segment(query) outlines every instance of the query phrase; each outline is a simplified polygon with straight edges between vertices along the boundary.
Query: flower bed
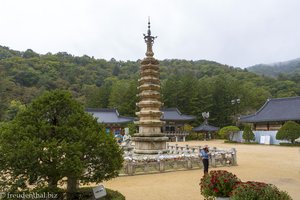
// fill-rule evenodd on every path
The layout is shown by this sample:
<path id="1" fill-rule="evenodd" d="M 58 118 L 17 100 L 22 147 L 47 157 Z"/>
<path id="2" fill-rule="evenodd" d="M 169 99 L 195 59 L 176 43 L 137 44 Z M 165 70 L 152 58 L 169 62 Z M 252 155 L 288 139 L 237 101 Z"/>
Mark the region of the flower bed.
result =
<path id="1" fill-rule="evenodd" d="M 247 181 L 249 182 L 244 182 L 236 185 L 230 196 L 230 199 L 233 200 L 266 200 L 270 199 L 270 200 L 274 199 L 279 200 L 292 200 L 292 199 L 287 193 L 283 191 L 279 191 L 279 189 L 275 186 L 270 184 L 262 183 L 264 182 Z"/>
<path id="2" fill-rule="evenodd" d="M 214 197 L 229 197 L 230 194 L 236 184 L 240 183 L 240 179 L 239 179 L 233 174 L 225 170 L 213 170 L 209 172 L 209 174 L 204 175 L 200 183 L 201 189 L 201 193 L 205 198 Z"/>
<path id="3" fill-rule="evenodd" d="M 223 170 L 213 170 L 208 173 L 210 174 L 205 174 L 202 178 L 200 182 L 200 186 L 201 186 L 200 190 L 202 195 L 208 200 L 212 200 L 216 197 L 230 197 L 230 200 L 276 200 L 292 200 L 286 191 L 281 191 L 274 185 L 261 182 L 252 181 L 242 182 L 240 180 L 237 176 L 227 171 Z"/>

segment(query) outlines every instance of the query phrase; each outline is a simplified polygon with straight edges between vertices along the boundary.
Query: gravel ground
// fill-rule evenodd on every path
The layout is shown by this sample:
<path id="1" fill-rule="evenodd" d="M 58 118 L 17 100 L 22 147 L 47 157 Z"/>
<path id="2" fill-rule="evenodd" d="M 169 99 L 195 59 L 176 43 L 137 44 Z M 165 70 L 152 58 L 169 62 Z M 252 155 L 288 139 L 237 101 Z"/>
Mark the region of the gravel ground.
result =
<path id="1" fill-rule="evenodd" d="M 203 145 L 207 144 L 211 147 L 228 148 L 237 148 L 237 158 L 238 166 L 211 168 L 209 169 L 220 169 L 229 171 L 235 174 L 243 181 L 251 180 L 254 181 L 259 181 L 274 184 L 279 188 L 288 192 L 294 200 L 300 200 L 300 148 L 296 147 L 285 147 L 265 145 L 226 144 L 220 140 L 216 140 L 212 141 L 201 141 L 181 142 L 177 143 L 181 146 L 186 144 L 193 145 Z M 199 185 L 199 181 L 203 174 L 202 169 L 195 169 L 195 170 L 171 172 L 158 174 L 119 177 L 104 183 L 104 186 L 114 190 L 118 190 L 125 195 L 127 200 L 200 200 L 204 198 L 200 195 Z"/>

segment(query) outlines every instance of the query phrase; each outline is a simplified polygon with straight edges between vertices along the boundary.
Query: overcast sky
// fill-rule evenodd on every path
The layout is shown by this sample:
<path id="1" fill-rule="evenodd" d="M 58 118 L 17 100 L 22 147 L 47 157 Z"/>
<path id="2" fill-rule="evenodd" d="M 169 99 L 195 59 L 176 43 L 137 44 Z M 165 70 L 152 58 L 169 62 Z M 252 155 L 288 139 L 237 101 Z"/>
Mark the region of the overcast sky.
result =
<path id="1" fill-rule="evenodd" d="M 300 0 L 294 0 L 163 0 L 32 0 L 0 0 L 0 45 L 9 47 L 13 49 L 23 51 L 30 49 L 42 54 L 49 52 L 54 53 L 63 51 L 80 56 L 85 54 L 97 58 L 124 60 L 135 60 L 143 58 L 146 49 L 142 34 L 146 33 L 148 16 L 151 16 L 151 26 L 152 34 L 158 37 L 153 47 L 156 59 L 178 59 L 199 60 L 203 59 L 210 60 L 236 67 L 245 67 L 261 63 L 269 63 L 288 60 L 300 57 Z"/>

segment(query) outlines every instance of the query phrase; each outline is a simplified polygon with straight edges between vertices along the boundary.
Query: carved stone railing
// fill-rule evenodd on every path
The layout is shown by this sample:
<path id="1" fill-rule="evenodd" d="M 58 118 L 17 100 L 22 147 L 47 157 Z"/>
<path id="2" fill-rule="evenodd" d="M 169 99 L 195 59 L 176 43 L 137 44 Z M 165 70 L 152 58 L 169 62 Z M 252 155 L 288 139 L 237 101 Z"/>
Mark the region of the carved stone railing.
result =
<path id="1" fill-rule="evenodd" d="M 189 135 L 189 132 L 183 131 L 164 131 L 163 134 L 166 134 L 164 135 L 169 137 L 172 136 L 185 136 Z"/>
<path id="2" fill-rule="evenodd" d="M 123 168 L 120 173 L 120 175 L 132 175 L 154 173 L 158 173 L 171 171 L 186 170 L 203 168 L 202 159 L 199 155 L 199 151 L 201 150 L 201 146 L 179 146 L 176 144 L 174 145 L 168 145 L 167 148 L 170 152 L 168 154 L 148 155 L 133 155 L 129 152 L 124 156 L 124 160 Z M 222 166 L 233 166 L 237 165 L 237 160 L 236 151 L 234 148 L 225 150 L 223 149 L 218 149 L 215 147 L 209 148 L 210 154 L 210 159 L 209 157 L 210 167 L 216 168 Z"/>

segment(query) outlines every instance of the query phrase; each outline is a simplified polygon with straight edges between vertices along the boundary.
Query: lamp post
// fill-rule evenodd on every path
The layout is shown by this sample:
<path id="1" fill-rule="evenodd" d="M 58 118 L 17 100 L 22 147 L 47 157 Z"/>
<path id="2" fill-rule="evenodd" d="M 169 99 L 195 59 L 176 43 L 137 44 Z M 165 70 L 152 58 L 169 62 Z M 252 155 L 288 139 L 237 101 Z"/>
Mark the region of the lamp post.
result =
<path id="1" fill-rule="evenodd" d="M 240 103 L 240 99 L 239 98 L 231 100 L 231 103 L 234 107 L 234 117 L 236 125 L 237 127 L 238 121 L 238 115 L 237 117 L 238 111 L 238 107 Z"/>

